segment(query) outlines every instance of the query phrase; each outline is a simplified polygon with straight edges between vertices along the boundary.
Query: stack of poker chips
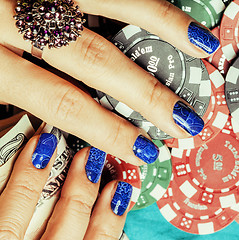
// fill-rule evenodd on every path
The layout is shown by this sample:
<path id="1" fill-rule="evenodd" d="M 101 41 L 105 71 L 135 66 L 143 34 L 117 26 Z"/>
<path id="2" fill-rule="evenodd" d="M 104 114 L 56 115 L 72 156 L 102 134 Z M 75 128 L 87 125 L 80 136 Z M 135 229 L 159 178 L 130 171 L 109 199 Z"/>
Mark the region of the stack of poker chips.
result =
<path id="1" fill-rule="evenodd" d="M 221 47 L 207 59 L 199 59 L 189 56 L 162 39 L 137 26 L 129 25 L 120 30 L 111 41 L 127 56 L 145 70 L 152 74 L 161 82 L 190 104 L 203 119 L 205 123 L 204 129 L 196 136 L 185 139 L 179 139 L 173 138 L 160 130 L 141 115 L 123 103 L 103 92 L 96 90 L 94 97 L 101 105 L 128 120 L 136 126 L 145 130 L 151 138 L 166 149 L 155 164 L 140 167 L 141 173 L 140 177 L 142 182 L 141 193 L 132 211 L 143 208 L 156 202 L 162 214 L 168 222 L 185 232 L 202 235 L 217 232 L 232 223 L 239 213 L 239 142 L 238 138 L 239 130 L 239 85 L 238 80 L 239 76 L 238 43 L 238 30 L 237 25 L 239 14 L 239 0 L 230 1 L 182 0 L 175 0 L 171 2 L 210 29 L 220 39 Z M 168 158 L 168 166 L 159 165 Z M 165 153 L 170 149 L 170 155 Z"/>

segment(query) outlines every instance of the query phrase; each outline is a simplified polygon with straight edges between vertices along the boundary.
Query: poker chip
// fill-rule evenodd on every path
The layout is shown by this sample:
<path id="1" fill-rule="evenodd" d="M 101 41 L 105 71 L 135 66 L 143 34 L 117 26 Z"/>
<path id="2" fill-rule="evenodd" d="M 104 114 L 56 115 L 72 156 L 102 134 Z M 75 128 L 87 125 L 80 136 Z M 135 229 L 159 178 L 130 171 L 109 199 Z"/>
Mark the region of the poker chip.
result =
<path id="1" fill-rule="evenodd" d="M 112 40 L 112 41 L 123 53 L 140 66 L 154 76 L 161 82 L 190 104 L 200 116 L 204 115 L 208 107 L 210 101 L 211 91 L 210 81 L 207 72 L 202 70 L 202 66 L 204 66 L 201 60 L 185 54 L 170 44 L 162 40 L 157 36 L 150 33 L 138 27 L 132 25 L 128 25 L 119 32 Z M 149 134 L 152 139 L 167 139 L 171 137 L 156 127 L 139 113 L 130 108 L 125 104 L 104 93 L 97 91 L 99 102 L 105 107 L 113 111 L 131 121 L 134 125 L 143 129 Z"/>
<path id="2" fill-rule="evenodd" d="M 215 139 L 205 144 L 198 148 L 190 150 L 185 150 L 173 148 L 171 153 L 172 157 L 172 165 L 174 177 L 174 180 L 177 184 L 182 194 L 191 200 L 215 208 L 224 208 L 231 207 L 239 203 L 239 157 L 239 143 L 233 134 L 231 136 L 231 131 L 226 130 L 219 133 Z"/>
<path id="3" fill-rule="evenodd" d="M 223 52 L 221 46 L 216 52 L 211 55 L 207 59 L 210 63 L 218 69 L 221 74 L 225 77 L 230 66 L 230 64 Z M 212 32 L 219 40 L 220 36 L 220 30 L 219 25 L 212 30 Z"/>
<path id="4" fill-rule="evenodd" d="M 109 154 L 107 154 L 101 178 L 100 190 L 102 190 L 105 185 L 109 182 L 113 180 L 123 181 L 128 183 L 132 185 L 133 189 L 129 210 L 131 210 L 134 206 L 137 201 L 140 194 L 141 189 L 140 170 L 138 166 L 135 166 L 125 162 L 122 160 Z"/>
<path id="5" fill-rule="evenodd" d="M 221 23 L 220 28 L 220 41 L 222 46 L 222 50 L 226 58 L 229 62 L 234 59 L 237 55 L 238 51 L 238 27 L 239 7 L 239 0 L 234 0 L 234 1 L 230 3 L 224 12 Z"/>
<path id="6" fill-rule="evenodd" d="M 224 228 L 230 224 L 235 219 L 239 212 L 239 204 L 235 205 L 229 208 L 215 208 L 203 203 L 194 201 L 182 194 L 180 189 L 176 182 L 172 179 L 166 193 L 157 203 L 161 213 L 167 221 L 179 229 L 186 232 L 194 234 L 198 234 L 202 235 L 214 233 Z"/>
<path id="7" fill-rule="evenodd" d="M 211 28 L 218 24 L 225 8 L 225 1 L 221 0 L 190 0 L 192 1 L 186 0 L 171 0 L 170 2 L 172 3 L 183 11 L 202 24 L 209 28 Z"/>
<path id="8" fill-rule="evenodd" d="M 210 141 L 217 136 L 224 127 L 228 119 L 229 115 L 229 111 L 226 103 L 225 96 L 224 87 L 225 83 L 224 79 L 217 69 L 209 63 L 207 61 L 203 60 L 209 75 L 211 81 L 212 91 L 211 101 L 203 119 L 204 119 L 205 125 L 202 131 L 198 135 L 191 137 L 183 139 L 179 139 L 175 138 L 165 140 L 166 145 L 171 148 L 190 149 L 197 148 L 205 143 Z"/>
<path id="9" fill-rule="evenodd" d="M 171 177 L 172 173 L 171 159 L 171 155 L 169 150 L 165 144 L 159 140 L 152 140 L 158 146 L 159 150 L 159 157 L 154 163 L 140 166 L 140 172 L 141 170 L 140 178 L 142 183 L 140 195 L 135 205 L 132 210 L 137 210 L 145 208 L 151 205 L 160 199 L 165 193 L 170 182 Z"/>

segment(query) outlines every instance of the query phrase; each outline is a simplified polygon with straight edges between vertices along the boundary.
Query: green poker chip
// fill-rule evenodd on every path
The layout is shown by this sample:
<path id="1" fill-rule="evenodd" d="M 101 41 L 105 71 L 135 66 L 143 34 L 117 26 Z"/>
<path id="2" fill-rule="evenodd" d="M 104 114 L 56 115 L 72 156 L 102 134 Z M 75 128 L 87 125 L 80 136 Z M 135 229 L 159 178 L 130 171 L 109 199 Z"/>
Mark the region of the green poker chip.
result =
<path id="1" fill-rule="evenodd" d="M 141 184 L 142 183 L 140 196 L 137 201 L 132 210 L 137 210 L 145 208 L 151 205 L 160 199 L 165 193 L 171 180 L 172 172 L 171 156 L 170 152 L 168 148 L 162 141 L 158 140 L 152 140 L 158 147 L 160 152 L 158 159 L 154 163 L 140 166 L 141 175 L 140 173 Z"/>
<path id="2" fill-rule="evenodd" d="M 196 20 L 202 24 L 209 28 L 212 28 L 218 24 L 223 14 L 223 12 L 226 6 L 223 0 L 167 0 L 176 6 Z"/>

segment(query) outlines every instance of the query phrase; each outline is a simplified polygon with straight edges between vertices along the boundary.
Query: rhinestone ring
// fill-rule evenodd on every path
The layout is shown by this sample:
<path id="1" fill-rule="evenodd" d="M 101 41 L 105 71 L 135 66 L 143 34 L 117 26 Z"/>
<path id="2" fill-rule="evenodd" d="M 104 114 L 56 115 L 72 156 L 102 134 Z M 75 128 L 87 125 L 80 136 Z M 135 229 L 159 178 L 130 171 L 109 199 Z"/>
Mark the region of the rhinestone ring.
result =
<path id="1" fill-rule="evenodd" d="M 31 53 L 32 55 L 41 59 L 44 47 L 48 46 L 48 48 L 59 48 L 67 45 L 71 42 L 77 40 L 83 30 L 83 24 L 86 20 L 82 19 L 83 15 L 78 6 L 74 6 L 74 2 L 71 0 L 17 0 L 17 6 L 15 9 L 16 14 L 13 16 L 16 20 L 16 25 L 19 30 L 19 33 L 23 34 L 24 40 L 29 40 L 32 45 L 32 49 Z"/>

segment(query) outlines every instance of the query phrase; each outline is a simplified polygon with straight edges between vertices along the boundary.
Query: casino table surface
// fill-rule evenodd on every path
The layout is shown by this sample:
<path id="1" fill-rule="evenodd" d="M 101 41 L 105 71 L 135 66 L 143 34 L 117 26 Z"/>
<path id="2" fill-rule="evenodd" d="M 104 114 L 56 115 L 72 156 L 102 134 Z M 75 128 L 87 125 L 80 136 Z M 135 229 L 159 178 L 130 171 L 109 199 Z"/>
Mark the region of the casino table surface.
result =
<path id="1" fill-rule="evenodd" d="M 175 227 L 166 221 L 160 212 L 158 208 L 156 203 L 146 208 L 135 211 L 130 211 L 127 216 L 126 223 L 124 229 L 126 233 L 130 240 L 239 240 L 239 225 L 235 221 L 231 224 L 222 230 L 212 234 L 208 235 L 196 235 L 187 233 L 180 230 Z"/>

